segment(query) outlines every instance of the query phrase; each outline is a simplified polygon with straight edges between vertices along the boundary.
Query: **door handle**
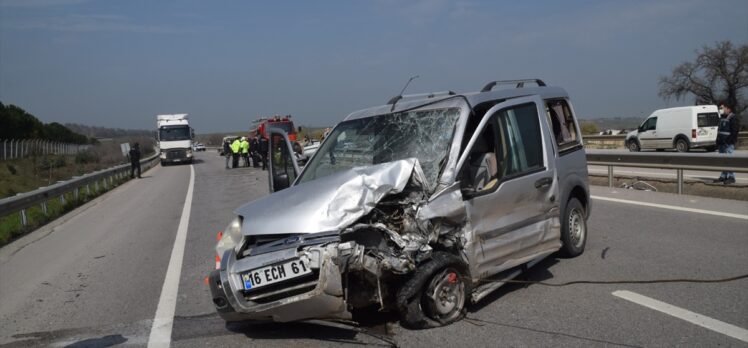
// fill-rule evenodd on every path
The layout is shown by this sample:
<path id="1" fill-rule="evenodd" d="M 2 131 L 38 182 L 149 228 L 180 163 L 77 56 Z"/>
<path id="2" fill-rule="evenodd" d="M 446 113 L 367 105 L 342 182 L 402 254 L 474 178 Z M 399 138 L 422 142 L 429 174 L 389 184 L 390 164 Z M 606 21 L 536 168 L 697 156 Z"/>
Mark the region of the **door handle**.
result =
<path id="1" fill-rule="evenodd" d="M 538 180 L 534 183 L 535 188 L 540 189 L 544 187 L 549 186 L 551 185 L 553 181 L 552 178 L 548 177 L 545 177 Z"/>

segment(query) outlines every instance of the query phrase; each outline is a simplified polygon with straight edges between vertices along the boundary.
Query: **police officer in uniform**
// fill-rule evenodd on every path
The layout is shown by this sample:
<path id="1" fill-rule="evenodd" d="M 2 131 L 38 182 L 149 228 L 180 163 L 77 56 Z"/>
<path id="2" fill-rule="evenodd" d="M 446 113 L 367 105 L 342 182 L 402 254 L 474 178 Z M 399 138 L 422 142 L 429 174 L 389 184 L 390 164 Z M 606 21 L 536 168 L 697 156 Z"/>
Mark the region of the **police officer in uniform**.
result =
<path id="1" fill-rule="evenodd" d="M 141 168 L 140 163 L 141 153 L 139 147 L 139 143 L 135 143 L 129 151 L 129 155 L 131 164 L 131 178 L 134 178 L 134 174 L 137 169 L 137 177 L 141 179 Z"/>
<path id="2" fill-rule="evenodd" d="M 267 168 L 268 153 L 269 149 L 269 144 L 268 140 L 265 136 L 261 135 L 259 141 L 259 150 L 261 158 L 262 164 L 262 170 L 266 170 Z"/>
<path id="3" fill-rule="evenodd" d="M 719 153 L 730 155 L 734 152 L 740 127 L 739 122 L 733 111 L 733 104 L 726 102 L 722 102 L 720 105 L 720 113 L 722 117 L 719 123 L 716 143 L 719 149 Z M 726 185 L 735 183 L 735 176 L 734 172 L 723 171 L 718 179 L 714 180 L 714 182 L 721 182 Z"/>

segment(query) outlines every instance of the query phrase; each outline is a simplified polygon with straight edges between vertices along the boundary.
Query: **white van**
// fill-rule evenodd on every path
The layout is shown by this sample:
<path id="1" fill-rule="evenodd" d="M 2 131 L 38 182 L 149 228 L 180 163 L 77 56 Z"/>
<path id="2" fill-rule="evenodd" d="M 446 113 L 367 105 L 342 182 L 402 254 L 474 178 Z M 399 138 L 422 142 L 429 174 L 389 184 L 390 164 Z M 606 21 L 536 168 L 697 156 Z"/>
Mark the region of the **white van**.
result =
<path id="1" fill-rule="evenodd" d="M 703 148 L 710 152 L 716 150 L 716 140 L 719 121 L 719 114 L 717 105 L 700 105 L 694 106 L 680 107 L 656 110 L 640 125 L 638 129 L 627 134 L 625 142 L 627 148 L 631 151 L 639 151 L 643 149 L 655 149 L 659 150 L 670 149 L 675 149 L 680 152 L 686 152 L 694 148 Z"/>

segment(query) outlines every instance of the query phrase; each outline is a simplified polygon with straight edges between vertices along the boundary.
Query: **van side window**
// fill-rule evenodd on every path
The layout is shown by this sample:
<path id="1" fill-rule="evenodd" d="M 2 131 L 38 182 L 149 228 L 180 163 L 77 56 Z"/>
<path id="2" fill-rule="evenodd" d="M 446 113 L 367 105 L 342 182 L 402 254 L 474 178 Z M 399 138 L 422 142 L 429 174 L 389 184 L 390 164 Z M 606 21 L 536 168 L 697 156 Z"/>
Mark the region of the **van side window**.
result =
<path id="1" fill-rule="evenodd" d="M 538 116 L 536 103 L 529 103 L 508 108 L 495 113 L 487 123 L 481 134 L 470 149 L 466 169 L 466 180 L 462 181 L 463 187 L 471 187 L 477 192 L 493 190 L 503 178 L 519 176 L 543 168 L 544 164 L 542 137 Z"/>
<path id="2" fill-rule="evenodd" d="M 495 115 L 497 121 L 499 133 L 499 141 L 497 154 L 498 162 L 499 177 L 515 176 L 534 171 L 544 167 L 541 129 L 539 123 L 536 104 L 529 103 L 502 110 Z"/>
<path id="3" fill-rule="evenodd" d="M 552 100 L 547 101 L 546 108 L 549 124 L 551 126 L 556 143 L 560 152 L 579 146 L 580 144 L 578 133 L 571 110 L 571 109 L 566 101 L 562 99 Z"/>
<path id="4" fill-rule="evenodd" d="M 654 130 L 656 129 L 657 119 L 657 117 L 650 117 L 645 123 L 642 128 L 643 128 L 643 131 Z"/>

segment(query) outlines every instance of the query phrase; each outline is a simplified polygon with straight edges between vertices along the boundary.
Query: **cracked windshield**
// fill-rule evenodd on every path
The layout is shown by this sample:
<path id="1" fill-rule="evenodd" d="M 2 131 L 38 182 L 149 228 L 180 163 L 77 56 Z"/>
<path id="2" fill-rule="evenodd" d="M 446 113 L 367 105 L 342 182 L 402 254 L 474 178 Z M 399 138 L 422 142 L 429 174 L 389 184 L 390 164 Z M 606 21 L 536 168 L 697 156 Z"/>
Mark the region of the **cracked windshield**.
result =
<path id="1" fill-rule="evenodd" d="M 433 187 L 440 172 L 440 168 L 447 157 L 456 122 L 460 113 L 460 108 L 439 109 L 396 113 L 348 121 L 341 124 L 330 134 L 331 139 L 320 149 L 321 153 L 310 162 L 300 181 L 305 182 L 337 172 L 359 166 L 365 166 L 389 162 L 413 157 L 417 158 L 428 181 Z"/>

